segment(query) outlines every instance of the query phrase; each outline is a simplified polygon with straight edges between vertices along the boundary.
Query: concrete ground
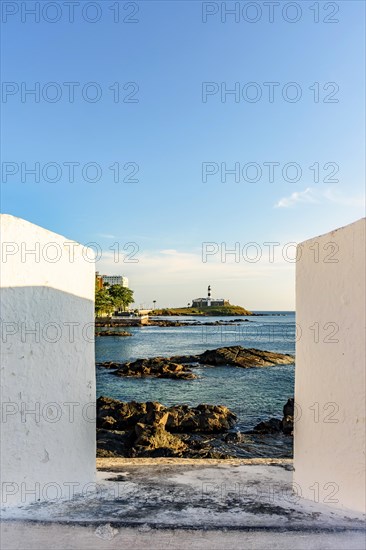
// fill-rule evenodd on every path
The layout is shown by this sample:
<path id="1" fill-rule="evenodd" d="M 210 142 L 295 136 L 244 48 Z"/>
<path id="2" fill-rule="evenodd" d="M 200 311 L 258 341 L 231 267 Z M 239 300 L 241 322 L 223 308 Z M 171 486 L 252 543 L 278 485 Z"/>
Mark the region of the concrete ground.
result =
<path id="1" fill-rule="evenodd" d="M 263 459 L 251 460 L 240 460 L 122 459 L 98 459 L 98 490 L 71 499 L 27 505 L 15 509 L 2 511 L 1 538 L 1 550 L 27 550 L 51 548 L 55 550 L 102 550 L 124 548 L 140 550 L 147 549 L 198 550 L 205 549 L 306 550 L 366 550 L 364 517 L 358 514 L 302 499 L 292 492 L 292 461 Z"/>

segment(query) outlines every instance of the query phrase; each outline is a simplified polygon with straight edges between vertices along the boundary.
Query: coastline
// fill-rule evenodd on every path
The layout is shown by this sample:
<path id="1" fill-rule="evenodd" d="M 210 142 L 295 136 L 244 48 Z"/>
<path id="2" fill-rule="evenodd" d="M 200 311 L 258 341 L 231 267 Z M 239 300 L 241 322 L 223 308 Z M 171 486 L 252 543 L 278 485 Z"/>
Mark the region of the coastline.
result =
<path id="1" fill-rule="evenodd" d="M 257 312 L 264 320 L 241 318 L 217 318 L 159 317 L 152 320 L 158 323 L 131 328 L 132 339 L 113 338 L 115 332 L 122 330 L 118 326 L 108 331 L 110 338 L 97 338 L 97 357 L 98 397 L 106 396 L 124 403 L 160 403 L 162 407 L 179 408 L 185 404 L 192 408 L 207 404 L 212 407 L 224 405 L 238 416 L 238 425 L 217 435 L 198 434 L 194 436 L 202 459 L 213 451 L 212 456 L 227 460 L 231 457 L 242 458 L 268 457 L 287 458 L 292 457 L 292 436 L 282 433 L 282 407 L 293 394 L 293 366 L 292 345 L 281 338 L 273 343 L 273 331 L 268 329 L 269 340 L 267 344 L 262 338 L 268 327 L 284 328 L 286 333 L 294 331 L 294 315 L 283 312 Z M 245 343 L 246 350 L 251 350 L 249 354 L 236 356 L 241 346 L 213 345 L 238 337 L 242 340 L 247 337 L 251 340 Z M 106 450 L 113 450 L 112 439 L 120 435 L 105 434 L 106 427 L 113 432 L 113 426 L 100 426 L 103 431 L 104 442 L 108 444 Z M 252 384 L 261 379 L 260 390 L 251 391 Z M 279 364 L 272 361 L 282 355 L 286 360 Z M 187 432 L 185 442 L 190 448 L 191 435 Z M 162 451 L 149 448 L 156 456 Z M 263 364 L 263 358 L 270 361 Z M 283 386 L 281 380 L 287 381 Z"/>

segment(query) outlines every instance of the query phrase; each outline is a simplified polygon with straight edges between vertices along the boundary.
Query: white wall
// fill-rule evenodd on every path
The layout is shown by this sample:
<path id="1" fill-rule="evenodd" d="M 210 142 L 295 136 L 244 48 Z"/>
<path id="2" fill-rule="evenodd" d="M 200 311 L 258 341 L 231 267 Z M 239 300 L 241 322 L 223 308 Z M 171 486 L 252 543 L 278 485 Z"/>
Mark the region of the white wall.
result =
<path id="1" fill-rule="evenodd" d="M 1 372 L 1 505 L 5 506 L 63 496 L 86 490 L 85 484 L 95 481 L 95 377 L 94 354 L 94 285 L 95 269 L 92 251 L 65 238 L 21 219 L 6 215 L 1 215 Z M 32 249 L 36 253 L 26 253 Z"/>
<path id="2" fill-rule="evenodd" d="M 305 498 L 331 505 L 365 512 L 365 219 L 324 235 L 299 244 L 296 278 L 296 319 L 298 326 L 298 337 L 296 353 L 295 398 L 297 406 L 297 418 L 295 425 L 294 483 Z"/>

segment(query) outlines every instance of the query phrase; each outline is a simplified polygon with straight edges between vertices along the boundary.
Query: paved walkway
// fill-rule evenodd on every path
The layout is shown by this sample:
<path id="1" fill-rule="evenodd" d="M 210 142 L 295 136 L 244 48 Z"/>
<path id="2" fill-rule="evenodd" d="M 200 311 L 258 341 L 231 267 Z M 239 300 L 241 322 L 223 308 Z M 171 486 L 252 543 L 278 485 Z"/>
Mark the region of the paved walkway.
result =
<path id="1" fill-rule="evenodd" d="M 96 492 L 68 500 L 34 504 L 3 512 L 1 550 L 27 550 L 51 548 L 55 550 L 128 548 L 137 550 L 174 549 L 251 549 L 266 550 L 283 549 L 300 550 L 304 549 L 361 550 L 366 549 L 364 518 L 357 514 L 302 499 L 292 492 L 292 460 L 231 460 L 227 461 L 164 459 L 98 459 L 98 486 Z"/>

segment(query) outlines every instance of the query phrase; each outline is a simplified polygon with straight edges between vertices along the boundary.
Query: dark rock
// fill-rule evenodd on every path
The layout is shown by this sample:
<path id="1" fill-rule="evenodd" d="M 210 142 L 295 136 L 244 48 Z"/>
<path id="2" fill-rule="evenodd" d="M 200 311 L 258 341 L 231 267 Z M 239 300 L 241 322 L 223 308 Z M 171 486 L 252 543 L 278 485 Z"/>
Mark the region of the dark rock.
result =
<path id="1" fill-rule="evenodd" d="M 283 408 L 283 415 L 286 416 L 294 416 L 294 398 L 289 398 Z"/>
<path id="2" fill-rule="evenodd" d="M 159 450 L 161 454 L 158 456 L 181 456 L 182 451 L 184 451 L 188 446 L 178 437 L 165 430 L 163 426 L 151 426 L 146 424 L 138 423 L 135 428 L 136 438 L 133 447 L 132 455 L 139 456 L 151 456 L 151 451 L 155 451 Z M 154 456 L 157 456 L 155 452 Z"/>
<path id="3" fill-rule="evenodd" d="M 261 422 L 254 427 L 253 432 L 256 433 L 270 434 L 275 433 L 280 433 L 282 430 L 282 421 L 278 419 L 274 418 L 270 418 L 269 420 Z"/>
<path id="4" fill-rule="evenodd" d="M 156 402 L 147 402 L 146 405 L 147 413 L 143 420 L 150 426 L 153 427 L 162 427 L 164 430 L 169 416 L 169 412 L 160 403 Z"/>
<path id="5" fill-rule="evenodd" d="M 166 427 L 169 431 L 176 432 L 187 432 L 192 433 L 196 432 L 209 433 L 218 433 L 226 431 L 234 425 L 237 417 L 226 406 L 219 406 L 202 404 L 193 409 L 186 406 L 177 406 L 168 408 L 169 414 Z"/>
<path id="6" fill-rule="evenodd" d="M 122 430 L 133 429 L 135 425 L 147 412 L 146 403 L 130 402 L 122 402 L 106 397 L 100 397 L 97 401 L 97 427 L 102 428 L 113 425 L 113 430 Z"/>
<path id="7" fill-rule="evenodd" d="M 178 321 L 164 320 L 155 320 L 149 319 L 148 324 L 150 326 L 171 327 L 179 327 L 186 326 L 190 325 L 190 323 Z"/>
<path id="8" fill-rule="evenodd" d="M 168 359 L 175 362 L 176 362 L 180 364 L 198 364 L 199 362 L 199 355 L 189 355 L 185 356 L 174 356 Z"/>
<path id="9" fill-rule="evenodd" d="M 108 429 L 97 429 L 97 456 L 99 457 L 130 456 L 130 451 L 133 440 L 133 432 L 129 431 L 115 431 Z"/>
<path id="10" fill-rule="evenodd" d="M 157 358 L 143 359 L 138 359 L 135 361 L 117 365 L 117 369 L 112 374 L 121 377 L 133 377 L 142 378 L 147 377 L 162 378 L 181 379 L 188 380 L 197 378 L 190 368 L 186 366 L 173 361 L 168 358 L 156 357 Z"/>
<path id="11" fill-rule="evenodd" d="M 282 430 L 286 435 L 290 435 L 293 434 L 294 424 L 294 398 L 289 398 L 287 402 L 284 406 L 283 411 L 284 416 L 282 420 Z"/>
<path id="12" fill-rule="evenodd" d="M 284 416 L 282 420 L 281 425 L 283 433 L 287 435 L 292 435 L 294 427 L 293 416 Z"/>
<path id="13" fill-rule="evenodd" d="M 274 418 L 270 418 L 269 420 L 261 422 L 253 428 L 252 433 L 267 434 L 282 433 L 286 435 L 293 435 L 294 419 L 294 398 L 289 398 L 283 408 L 283 412 L 284 416 L 281 420 Z"/>
<path id="14" fill-rule="evenodd" d="M 102 331 L 94 333 L 97 338 L 98 337 L 114 336 L 123 337 L 132 336 L 132 334 L 126 331 Z"/>
<path id="15" fill-rule="evenodd" d="M 97 366 L 102 368 L 111 369 L 116 369 L 120 368 L 121 364 L 122 363 L 118 363 L 110 361 L 111 362 L 107 362 L 97 363 Z"/>
<path id="16" fill-rule="evenodd" d="M 280 364 L 294 364 L 294 356 L 288 354 L 284 354 L 260 350 L 253 348 L 244 348 L 241 346 L 232 346 L 230 347 L 225 347 L 212 350 L 207 350 L 201 354 L 194 356 L 174 356 L 168 359 L 171 361 L 176 361 L 180 363 L 195 363 L 213 366 L 222 366 L 229 365 L 243 368 L 262 367 L 272 366 Z"/>
<path id="17" fill-rule="evenodd" d="M 230 432 L 224 437 L 224 441 L 227 443 L 239 443 L 243 440 L 243 436 L 242 435 L 239 431 L 234 431 L 236 432 Z"/>
<path id="18" fill-rule="evenodd" d="M 198 355 L 147 358 L 125 363 L 106 362 L 97 364 L 101 367 L 113 370 L 112 374 L 121 377 L 135 377 L 139 378 L 148 377 L 191 380 L 197 377 L 187 365 L 200 364 L 214 366 L 222 366 L 229 365 L 243 368 L 264 367 L 272 366 L 280 364 L 294 364 L 294 356 L 287 354 L 283 354 L 238 346 L 231 346 L 212 350 L 208 350 Z"/>
<path id="19" fill-rule="evenodd" d="M 122 402 L 106 397 L 100 397 L 97 401 L 97 426 L 101 428 L 109 426 L 113 429 L 124 430 L 133 427 L 139 422 L 152 426 L 161 426 L 172 432 L 188 432 L 218 433 L 226 431 L 233 427 L 236 421 L 236 416 L 226 406 L 202 404 L 192 409 L 186 405 L 178 405 L 170 407 L 165 407 L 161 404 L 157 402 L 138 403 L 136 402 Z"/>
<path id="20" fill-rule="evenodd" d="M 255 349 L 253 348 L 244 348 L 240 346 L 219 348 L 215 350 L 208 350 L 199 356 L 199 362 L 204 364 L 215 365 L 232 365 L 245 368 L 256 367 L 262 367 L 271 366 L 279 364 L 292 364 L 294 361 L 294 357 L 288 354 L 283 354 Z"/>
<path id="21" fill-rule="evenodd" d="M 134 402 L 122 402 L 106 397 L 100 397 L 97 402 L 98 456 L 109 456 L 146 457 L 169 456 L 197 458 L 227 458 L 227 454 L 213 448 L 210 443 L 210 439 L 214 439 L 214 435 L 206 435 L 211 434 L 222 433 L 233 427 L 237 418 L 227 407 L 203 404 L 193 408 L 186 405 L 179 405 L 171 407 L 166 407 L 157 402 L 138 403 Z"/>
<path id="22" fill-rule="evenodd" d="M 171 320 L 163 319 L 165 320 L 155 319 L 150 318 L 148 322 L 148 326 L 173 327 L 200 326 L 229 325 L 245 322 L 253 322 L 246 319 L 231 319 L 227 321 L 220 320 L 214 321 L 183 321 Z"/>

